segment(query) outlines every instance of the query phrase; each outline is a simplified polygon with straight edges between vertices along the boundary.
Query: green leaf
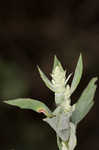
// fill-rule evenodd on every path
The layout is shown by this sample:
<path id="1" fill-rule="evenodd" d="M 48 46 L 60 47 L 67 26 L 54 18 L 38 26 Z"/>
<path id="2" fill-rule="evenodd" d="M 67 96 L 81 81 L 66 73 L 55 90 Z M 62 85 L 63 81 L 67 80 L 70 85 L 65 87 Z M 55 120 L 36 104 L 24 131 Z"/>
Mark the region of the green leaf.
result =
<path id="1" fill-rule="evenodd" d="M 58 114 L 55 116 L 51 118 L 48 118 L 42 119 L 46 122 L 53 128 L 57 135 L 58 136 L 64 141 L 67 141 L 69 137 L 70 130 L 69 119 L 70 115 L 67 115 L 67 114 L 63 112 L 64 113 Z"/>
<path id="2" fill-rule="evenodd" d="M 5 101 L 4 102 L 11 105 L 21 107 L 19 108 L 26 109 L 30 109 L 37 112 L 42 113 L 43 113 L 47 116 L 49 117 L 53 115 L 52 114 L 48 107 L 43 103 L 39 101 L 33 99 L 27 98 L 22 98 L 18 99 Z"/>
<path id="3" fill-rule="evenodd" d="M 82 59 L 82 55 L 80 53 L 80 55 L 76 68 L 73 79 L 71 86 L 71 94 L 75 91 L 80 81 L 82 75 L 83 67 Z"/>
<path id="4" fill-rule="evenodd" d="M 52 72 L 53 72 L 57 65 L 62 71 L 64 71 L 62 66 L 56 55 L 54 57 L 54 62 Z"/>
<path id="5" fill-rule="evenodd" d="M 44 82 L 47 87 L 54 92 L 53 86 L 51 82 L 47 77 L 38 66 L 38 70 L 40 74 L 40 76 Z"/>
<path id="6" fill-rule="evenodd" d="M 85 117 L 92 107 L 94 103 L 93 99 L 95 94 L 96 89 L 97 85 L 96 87 L 95 83 L 97 80 L 97 78 L 92 78 L 88 85 L 83 92 L 79 99 L 77 103 L 76 102 L 75 110 L 72 115 L 72 119 L 71 117 L 73 123 L 77 124 Z"/>

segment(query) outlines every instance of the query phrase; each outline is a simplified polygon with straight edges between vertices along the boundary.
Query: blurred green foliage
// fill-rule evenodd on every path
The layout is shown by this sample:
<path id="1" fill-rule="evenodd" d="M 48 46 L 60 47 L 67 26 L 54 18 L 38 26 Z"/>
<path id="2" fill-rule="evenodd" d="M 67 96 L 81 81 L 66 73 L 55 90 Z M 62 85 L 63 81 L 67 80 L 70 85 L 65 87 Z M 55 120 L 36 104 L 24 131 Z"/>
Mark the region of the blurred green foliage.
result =
<path id="1" fill-rule="evenodd" d="M 29 89 L 28 81 L 26 81 L 26 80 L 22 71 L 22 70 L 19 69 L 17 65 L 7 62 L 6 62 L 2 60 L 0 60 L 0 98 L 5 100 L 11 98 L 21 97 L 27 94 L 27 93 Z"/>

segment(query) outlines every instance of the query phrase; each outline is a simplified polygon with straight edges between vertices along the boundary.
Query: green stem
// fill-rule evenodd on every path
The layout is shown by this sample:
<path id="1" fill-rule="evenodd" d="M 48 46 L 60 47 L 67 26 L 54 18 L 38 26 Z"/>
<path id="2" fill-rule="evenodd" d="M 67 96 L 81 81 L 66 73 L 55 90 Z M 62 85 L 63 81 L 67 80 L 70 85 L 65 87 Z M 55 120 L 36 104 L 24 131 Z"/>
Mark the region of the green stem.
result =
<path id="1" fill-rule="evenodd" d="M 61 150 L 61 140 L 57 134 L 57 143 L 59 150 Z"/>

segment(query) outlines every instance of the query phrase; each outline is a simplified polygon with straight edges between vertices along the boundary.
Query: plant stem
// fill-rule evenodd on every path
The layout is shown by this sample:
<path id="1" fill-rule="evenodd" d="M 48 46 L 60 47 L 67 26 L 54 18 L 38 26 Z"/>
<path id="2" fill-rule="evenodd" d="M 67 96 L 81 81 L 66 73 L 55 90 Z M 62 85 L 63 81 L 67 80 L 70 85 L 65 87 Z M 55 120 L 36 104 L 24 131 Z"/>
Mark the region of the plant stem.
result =
<path id="1" fill-rule="evenodd" d="M 61 141 L 58 135 L 57 136 L 57 143 L 59 150 L 61 150 Z"/>

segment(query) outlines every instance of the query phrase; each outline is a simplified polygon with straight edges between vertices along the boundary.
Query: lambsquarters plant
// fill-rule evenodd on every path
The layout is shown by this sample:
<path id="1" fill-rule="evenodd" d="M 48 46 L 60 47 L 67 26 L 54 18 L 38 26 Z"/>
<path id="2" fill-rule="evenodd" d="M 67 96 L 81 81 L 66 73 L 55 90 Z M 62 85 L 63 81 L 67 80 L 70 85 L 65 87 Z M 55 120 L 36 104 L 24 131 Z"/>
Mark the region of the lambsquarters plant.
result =
<path id="1" fill-rule="evenodd" d="M 82 74 L 83 69 L 82 56 L 80 55 L 76 68 L 73 79 L 71 85 L 68 84 L 68 80 L 70 79 L 71 75 L 71 73 L 67 78 L 66 73 L 66 72 L 63 68 L 60 62 L 56 56 L 54 58 L 54 62 L 52 71 L 51 75 L 52 79 L 51 82 L 41 70 L 38 66 L 38 68 L 40 75 L 46 86 L 53 92 L 54 92 L 55 97 L 55 101 L 56 107 L 54 111 L 52 111 L 43 103 L 37 100 L 32 99 L 28 98 L 22 98 L 14 100 L 5 101 L 5 103 L 11 104 L 12 105 L 17 106 L 23 109 L 31 109 L 35 111 L 40 113 L 44 113 L 46 117 L 45 119 L 42 119 L 46 122 L 53 128 L 56 133 L 57 138 L 57 142 L 59 150 L 74 150 L 75 147 L 77 143 L 76 133 L 76 129 L 78 124 L 87 114 L 92 107 L 94 103 L 93 99 L 95 94 L 96 88 L 95 82 L 97 81 L 97 77 L 92 78 L 91 80 L 83 92 L 80 97 L 75 104 L 71 105 L 71 96 L 76 89 L 80 81 Z"/>

